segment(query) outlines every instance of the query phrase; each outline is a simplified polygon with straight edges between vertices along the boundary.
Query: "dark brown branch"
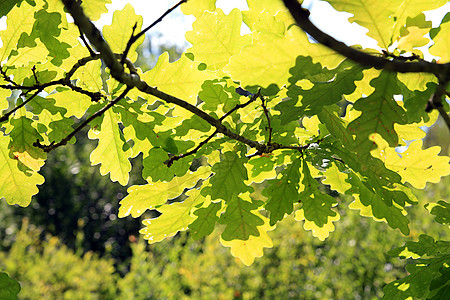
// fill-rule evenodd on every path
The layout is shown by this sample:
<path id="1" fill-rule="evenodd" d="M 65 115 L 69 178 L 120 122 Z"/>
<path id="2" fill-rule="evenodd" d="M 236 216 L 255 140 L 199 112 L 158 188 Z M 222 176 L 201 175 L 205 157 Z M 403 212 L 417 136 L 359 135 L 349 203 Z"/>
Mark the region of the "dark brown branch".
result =
<path id="1" fill-rule="evenodd" d="M 66 145 L 68 141 L 70 141 L 75 135 L 77 133 L 83 128 L 88 125 L 91 121 L 98 117 L 102 115 L 109 109 L 123 99 L 126 95 L 131 89 L 127 87 L 120 95 L 113 100 L 107 105 L 92 115 L 88 118 L 76 128 L 68 135 L 59 142 L 58 143 L 52 142 L 48 145 L 41 144 L 38 139 L 34 144 L 33 142 L 33 146 L 38 147 L 42 149 L 46 152 L 49 152 L 54 149 L 63 145 Z"/>
<path id="2" fill-rule="evenodd" d="M 426 61 L 412 62 L 406 61 L 390 60 L 386 58 L 374 56 L 348 46 L 320 30 L 309 20 L 309 11 L 303 8 L 297 0 L 283 0 L 284 3 L 300 28 L 321 44 L 350 59 L 363 66 L 372 67 L 378 69 L 383 69 L 395 72 L 406 73 L 419 72 L 435 74 L 437 77 L 440 74 L 450 74 L 450 63 L 443 64 L 431 63 Z"/>
<path id="3" fill-rule="evenodd" d="M 179 6 L 183 3 L 187 3 L 187 0 L 182 0 L 170 8 L 164 13 L 155 21 L 136 35 L 134 35 L 134 31 L 136 27 L 136 24 L 133 28 L 132 34 L 130 38 L 127 43 L 126 47 L 122 55 L 121 62 L 123 64 L 133 43 L 134 43 L 143 35 L 157 24 L 160 22 L 169 14 Z"/>
<path id="4" fill-rule="evenodd" d="M 79 28 L 80 36 L 80 37 L 83 42 L 85 46 L 88 50 L 92 58 L 93 57 L 95 56 L 95 52 L 94 52 L 85 38 L 84 34 L 82 33 L 80 29 Z"/>
<path id="5" fill-rule="evenodd" d="M 79 93 L 86 95 L 90 97 L 92 101 L 97 102 L 102 98 L 106 99 L 106 96 L 99 92 L 93 92 L 85 90 L 80 87 L 74 85 L 71 81 L 71 77 L 73 76 L 77 69 L 85 65 L 89 62 L 93 60 L 100 59 L 100 55 L 94 53 L 92 56 L 80 59 L 71 69 L 64 77 L 58 80 L 48 82 L 43 84 L 39 83 L 36 72 L 35 66 L 33 66 L 32 71 L 36 84 L 29 86 L 19 85 L 9 78 L 3 68 L 0 68 L 0 72 L 3 77 L 8 82 L 12 85 L 0 85 L 0 88 L 11 90 L 19 90 L 26 91 L 22 93 L 26 95 L 30 92 L 36 90 L 37 92 L 31 97 L 23 103 L 10 111 L 4 115 L 0 118 L 0 122 L 6 121 L 9 117 L 9 116 L 22 107 L 34 98 L 38 94 L 46 88 L 52 86 L 59 85 L 66 86 Z M 129 69 L 135 72 L 134 65 Z M 131 63 L 128 59 L 126 62 L 127 65 Z M 120 56 L 117 54 L 119 58 Z"/>
<path id="6" fill-rule="evenodd" d="M 450 131 L 450 117 L 446 111 L 445 110 L 442 102 L 446 100 L 445 99 L 447 92 L 447 86 L 450 82 L 450 78 L 446 78 L 440 77 L 438 86 L 433 96 L 429 101 L 425 110 L 427 112 L 429 112 L 433 110 L 433 109 L 437 109 L 439 113 L 444 120 L 446 124 Z"/>
<path id="7" fill-rule="evenodd" d="M 258 90 L 258 92 L 251 97 L 248 101 L 242 104 L 239 104 L 234 107 L 229 111 L 222 116 L 219 120 L 220 121 L 222 121 L 230 115 L 239 109 L 243 108 L 247 106 L 251 103 L 255 101 L 260 95 L 260 90 Z"/>
<path id="8" fill-rule="evenodd" d="M 262 104 L 261 104 L 265 115 L 268 123 L 268 128 L 267 128 L 269 132 L 268 143 L 269 144 L 271 144 L 272 137 L 272 133 L 273 129 L 271 126 L 271 122 L 268 110 L 265 104 L 265 100 L 264 97 L 260 96 L 260 97 Z"/>
<path id="9" fill-rule="evenodd" d="M 38 89 L 35 93 L 26 100 L 22 102 L 22 103 L 14 108 L 10 111 L 4 114 L 0 119 L 0 123 L 5 121 L 8 120 L 9 116 L 11 115 L 19 109 L 26 105 L 28 103 L 38 95 L 43 89 Z"/>
<path id="10" fill-rule="evenodd" d="M 17 86 L 17 83 L 16 83 L 7 75 L 5 70 L 3 70 L 3 66 L 1 67 L 0 68 L 0 72 L 5 81 L 10 83 L 14 86 Z"/>
<path id="11" fill-rule="evenodd" d="M 165 162 L 164 163 L 169 167 L 176 161 L 182 158 L 195 154 L 200 148 L 211 140 L 218 132 L 216 129 L 211 135 L 204 140 L 192 150 L 187 152 L 183 154 L 173 156 L 168 160 Z"/>
<path id="12" fill-rule="evenodd" d="M 31 70 L 32 70 L 33 76 L 35 80 L 36 84 L 40 84 L 36 74 L 36 66 L 34 65 Z"/>

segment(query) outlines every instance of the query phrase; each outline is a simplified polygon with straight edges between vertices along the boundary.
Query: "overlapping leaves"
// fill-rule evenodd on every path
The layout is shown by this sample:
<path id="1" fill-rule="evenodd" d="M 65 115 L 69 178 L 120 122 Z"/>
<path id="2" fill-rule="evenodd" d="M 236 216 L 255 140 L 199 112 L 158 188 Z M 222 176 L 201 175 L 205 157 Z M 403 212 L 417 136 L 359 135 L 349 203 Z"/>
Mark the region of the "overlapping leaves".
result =
<path id="1" fill-rule="evenodd" d="M 196 239 L 210 234 L 218 223 L 222 232 L 220 241 L 247 265 L 263 254 L 263 248 L 272 246 L 268 232 L 287 215 L 293 213 L 313 235 L 323 240 L 335 229 L 333 222 L 338 221 L 337 200 L 326 193 L 323 185 L 354 198 L 350 208 L 360 210 L 361 215 L 384 221 L 406 235 L 410 232 L 404 206 L 415 203 L 404 182 L 420 188 L 449 174 L 448 157 L 438 155 L 438 148 L 422 149 L 422 141 L 404 142 L 424 138 L 420 127 L 433 118 L 423 109 L 435 90 L 437 81 L 432 74 L 398 74 L 360 67 L 320 44 L 313 42 L 299 29 L 281 1 L 248 1 L 249 11 L 233 10 L 227 15 L 210 0 L 192 0 L 181 6 L 183 12 L 197 17 L 192 29 L 185 37 L 193 46 L 175 62 L 170 63 L 168 53 L 163 53 L 150 71 L 136 71 L 146 83 L 203 110 L 232 132 L 241 135 L 239 142 L 217 133 L 214 126 L 180 106 L 156 102 L 156 98 L 136 89 L 90 124 L 89 138 L 99 140 L 91 155 L 91 164 L 100 164 L 100 172 L 123 185 L 128 184 L 132 157 L 143 154 L 143 177 L 149 184 L 129 187 L 127 196 L 120 202 L 119 217 L 139 217 L 149 210 L 156 210 L 160 215 L 145 220 L 141 232 L 149 242 L 156 242 L 189 228 Z M 28 205 L 44 178 L 37 173 L 46 160 L 46 153 L 34 145 L 37 141 L 49 144 L 63 140 L 74 125 L 103 108 L 126 87 L 102 69 L 102 62 L 91 57 L 91 61 L 79 66 L 65 87 L 48 85 L 25 106 L 3 121 L 0 137 L 0 195 L 10 204 Z M 0 1 L 0 15 L 7 14 L 7 30 L 0 32 L 2 72 L 0 84 L 14 87 L 0 90 L 0 108 L 5 111 L 30 99 L 30 93 L 19 85 L 39 85 L 63 77 L 88 51 L 78 42 L 79 28 L 68 22 L 61 2 L 54 0 L 23 1 L 17 7 L 10 1 Z M 443 62 L 448 61 L 449 14 L 444 18 L 440 26 L 432 29 L 422 12 L 445 4 L 444 0 L 426 2 L 397 0 L 392 3 L 363 0 L 355 1 L 327 0 L 334 8 L 354 14 L 350 20 L 368 28 L 368 34 L 384 49 L 398 45 L 397 52 L 411 51 L 420 56 L 417 48 L 428 43 L 427 32 L 434 43 L 429 51 Z M 423 235 L 417 243 L 410 243 L 393 254 L 428 255 L 409 268 L 411 276 L 386 287 L 386 297 L 436 297 L 444 294 L 448 277 L 448 243 L 437 242 Z M 131 35 L 138 32 L 144 22 L 129 4 L 124 9 L 115 13 L 111 24 L 103 27 L 103 36 L 114 52 L 122 53 Z M 84 12 L 93 20 L 99 19 L 110 0 L 83 1 Z M 448 204 L 442 201 L 428 207 L 439 222 L 448 223 Z M 262 150 L 273 147 L 274 151 L 257 151 L 241 142 L 247 139 L 258 143 Z M 129 59 L 136 61 L 136 47 L 143 41 L 143 37 L 130 48 Z M 408 149 L 398 155 L 395 147 L 409 145 Z M 240 30 L 245 23 L 251 32 L 242 36 Z M 93 99 L 88 95 L 100 91 L 101 99 Z M 22 94 L 11 93 L 11 89 L 22 90 Z"/>

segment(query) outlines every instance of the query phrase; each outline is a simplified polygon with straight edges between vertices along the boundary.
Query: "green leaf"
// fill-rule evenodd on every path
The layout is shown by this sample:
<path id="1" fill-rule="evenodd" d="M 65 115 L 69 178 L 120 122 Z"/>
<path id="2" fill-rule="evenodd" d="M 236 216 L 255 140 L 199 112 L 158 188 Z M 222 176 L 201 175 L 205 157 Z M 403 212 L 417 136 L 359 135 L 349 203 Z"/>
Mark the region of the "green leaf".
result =
<path id="1" fill-rule="evenodd" d="M 40 185 L 44 183 L 44 178 L 36 172 L 32 171 L 25 173 L 19 168 L 17 160 L 10 158 L 9 151 L 8 149 L 10 140 L 9 138 L 0 134 L 0 198 L 4 198 L 9 205 L 17 204 L 24 207 L 28 206 L 31 201 L 32 196 L 38 193 L 37 185 Z"/>
<path id="2" fill-rule="evenodd" d="M 436 203 L 428 203 L 424 206 L 430 211 L 431 214 L 436 216 L 435 221 L 441 224 L 450 224 L 450 204 L 442 200 L 441 200 Z"/>
<path id="3" fill-rule="evenodd" d="M 288 80 L 293 84 L 288 87 L 287 95 L 292 99 L 280 103 L 275 108 L 281 112 L 282 123 L 286 124 L 292 121 L 297 120 L 301 117 L 317 115 L 325 106 L 334 104 L 342 100 L 343 96 L 353 93 L 356 87 L 354 82 L 363 79 L 362 67 L 346 61 L 340 64 L 337 68 L 330 71 L 324 70 L 325 73 L 331 73 L 330 79 L 315 78 L 312 76 L 309 76 L 308 71 L 312 69 L 313 76 L 317 70 L 317 65 L 311 64 L 311 59 L 299 57 L 295 67 L 289 71 L 293 76 Z M 300 79 L 309 79 L 315 85 L 310 89 L 304 89 L 294 84 Z"/>
<path id="4" fill-rule="evenodd" d="M 212 171 L 216 174 L 210 179 L 211 185 L 211 199 L 221 199 L 228 201 L 248 189 L 244 182 L 244 181 L 248 179 L 247 170 L 244 165 L 246 158 L 244 157 L 240 157 L 234 152 L 229 151 L 224 153 L 220 161 L 213 166 Z"/>
<path id="5" fill-rule="evenodd" d="M 347 128 L 352 134 L 357 133 L 355 142 L 356 150 L 361 160 L 365 160 L 369 155 L 370 150 L 374 149 L 374 142 L 368 138 L 375 133 L 379 134 L 388 142 L 390 146 L 398 146 L 398 136 L 394 129 L 394 124 L 405 124 L 405 112 L 401 106 L 399 106 L 393 98 L 394 94 L 398 93 L 397 80 L 397 74 L 384 71 L 379 76 L 371 81 L 371 86 L 375 87 L 375 92 L 370 95 L 366 98 L 362 98 L 355 102 L 353 108 L 362 112 L 361 116 L 352 121 Z"/>
<path id="6" fill-rule="evenodd" d="M 206 80 L 202 85 L 202 89 L 198 95 L 199 97 L 204 103 L 202 107 L 205 110 L 213 111 L 217 110 L 219 105 L 224 104 L 225 106 L 236 105 L 237 103 L 236 99 L 234 99 L 225 91 L 224 87 L 220 83 L 216 83 L 210 80 Z M 229 105 L 228 102 L 231 102 Z"/>
<path id="7" fill-rule="evenodd" d="M 217 203 L 211 202 L 207 207 L 203 207 L 195 210 L 193 214 L 198 217 L 189 225 L 190 232 L 193 238 L 197 240 L 209 235 L 212 233 L 215 227 L 215 223 L 219 221 L 218 213 L 222 206 L 222 202 Z"/>
<path id="8" fill-rule="evenodd" d="M 284 218 L 284 214 L 292 214 L 294 202 L 298 201 L 299 198 L 300 178 L 301 159 L 294 159 L 281 174 L 281 178 L 268 181 L 269 186 L 263 191 L 263 195 L 267 196 L 268 200 L 265 206 L 266 210 L 270 212 L 270 225 L 272 226 Z"/>
<path id="9" fill-rule="evenodd" d="M 118 115 L 109 110 L 105 112 L 101 127 L 101 131 L 91 129 L 88 134 L 89 139 L 99 139 L 99 142 L 97 146 L 92 152 L 90 156 L 91 164 L 94 165 L 101 164 L 100 168 L 100 172 L 103 176 L 109 173 L 112 181 L 116 181 L 125 186 L 129 180 L 129 173 L 131 169 L 131 164 L 128 159 L 132 156 L 132 150 L 126 146 L 122 133 L 118 125 Z"/>
<path id="10" fill-rule="evenodd" d="M 308 165 L 305 163 L 303 163 L 303 168 L 302 172 L 303 176 L 302 183 L 305 188 L 299 195 L 299 200 L 302 203 L 301 210 L 303 210 L 303 214 L 306 219 L 316 224 L 316 226 L 321 227 L 328 223 L 328 219 L 336 216 L 338 214 L 331 209 L 337 204 L 336 200 L 332 197 L 324 193 L 319 190 L 319 184 L 311 175 Z"/>
<path id="11" fill-rule="evenodd" d="M 219 222 L 226 225 L 226 226 L 220 237 L 226 241 L 230 241 L 235 239 L 246 240 L 248 239 L 250 235 L 258 237 L 259 233 L 257 226 L 263 225 L 264 221 L 258 216 L 251 211 L 257 209 L 263 203 L 260 201 L 248 201 L 234 195 L 229 201 L 225 211 L 220 217 Z"/>
<path id="12" fill-rule="evenodd" d="M 0 300 L 14 300 L 19 298 L 17 296 L 21 289 L 20 283 L 10 277 L 6 273 L 2 272 L 0 272 Z M 2 5 L 1 2 L 0 0 L 0 5 Z"/>
<path id="13" fill-rule="evenodd" d="M 376 219 L 381 220 L 385 220 L 391 228 L 399 228 L 403 234 L 408 235 L 409 233 L 409 228 L 408 226 L 409 222 L 408 218 L 404 215 L 402 209 L 392 203 L 394 202 L 398 202 L 392 199 L 397 195 L 389 192 L 383 189 L 374 191 L 370 189 L 362 182 L 360 180 L 356 174 L 350 174 L 348 181 L 353 187 L 347 192 L 356 197 L 355 201 L 350 206 L 350 208 L 364 210 L 364 207 L 370 208 L 368 216 L 372 216 Z M 367 186 L 371 186 L 369 182 Z"/>
<path id="14" fill-rule="evenodd" d="M 37 172 L 43 164 L 45 159 L 47 158 L 47 154 L 41 149 L 33 146 L 33 143 L 37 141 L 43 141 L 43 138 L 37 130 L 33 127 L 34 123 L 32 119 L 22 116 L 10 120 L 10 123 L 13 127 L 10 133 L 11 141 L 9 147 L 11 154 L 17 158 L 22 163 L 29 168 Z"/>
<path id="15" fill-rule="evenodd" d="M 167 151 L 161 148 L 153 148 L 148 152 L 148 156 L 144 157 L 143 164 L 144 169 L 142 174 L 144 179 L 152 178 L 151 179 L 153 182 L 160 181 L 170 181 L 175 176 L 181 176 L 185 174 L 188 170 L 191 162 L 188 158 L 185 158 L 175 161 L 170 167 L 166 164 L 170 157 Z"/>
<path id="16" fill-rule="evenodd" d="M 56 12 L 49 13 L 45 10 L 40 10 L 34 14 L 36 21 L 33 27 L 33 37 L 35 36 L 39 38 L 49 51 L 49 56 L 53 57 L 52 62 L 57 66 L 61 65 L 63 59 L 67 59 L 70 55 L 67 49 L 72 46 L 65 42 L 60 42 L 57 38 L 61 33 L 61 29 L 58 27 L 61 23 L 61 15 Z"/>
<path id="17" fill-rule="evenodd" d="M 411 257 L 414 259 L 413 263 L 408 265 L 407 269 L 410 275 L 402 279 L 397 280 L 388 284 L 384 289 L 385 294 L 383 299 L 407 299 L 408 297 L 419 298 L 428 297 L 433 289 L 434 294 L 439 293 L 439 289 L 448 289 L 448 280 L 441 280 L 448 276 L 450 259 L 450 242 L 439 241 L 435 242 L 433 238 L 427 235 L 420 235 L 418 242 L 408 242 L 402 247 L 389 251 L 390 256 L 399 256 L 405 258 Z M 420 258 L 425 255 L 428 259 Z M 440 278 L 443 274 L 444 278 Z"/>
<path id="18" fill-rule="evenodd" d="M 0 0 L 0 18 L 7 15 L 10 12 L 14 6 L 19 5 L 24 0 Z"/>

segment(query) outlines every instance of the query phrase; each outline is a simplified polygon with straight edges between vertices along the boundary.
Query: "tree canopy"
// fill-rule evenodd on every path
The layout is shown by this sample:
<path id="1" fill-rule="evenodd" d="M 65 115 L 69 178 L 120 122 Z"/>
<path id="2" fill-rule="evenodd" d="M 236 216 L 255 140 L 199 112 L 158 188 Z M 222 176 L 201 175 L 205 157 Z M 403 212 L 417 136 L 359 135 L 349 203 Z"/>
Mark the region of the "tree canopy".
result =
<path id="1" fill-rule="evenodd" d="M 248 266 L 272 244 L 269 233 L 290 213 L 320 240 L 326 239 L 340 218 L 337 199 L 329 195 L 328 190 L 352 196 L 354 200 L 348 208 L 359 210 L 361 215 L 382 221 L 408 235 L 410 222 L 404 207 L 417 204 L 410 188 L 424 189 L 428 182 L 436 183 L 450 173 L 449 156 L 439 155 L 440 147 L 423 148 L 424 128 L 441 119 L 450 127 L 449 106 L 450 57 L 450 12 L 435 28 L 422 11 L 443 7 L 448 1 L 359 1 L 354 5 L 340 0 L 326 0 L 337 10 L 354 14 L 349 20 L 366 28 L 369 36 L 377 41 L 379 50 L 346 45 L 320 30 L 309 19 L 309 11 L 296 0 L 248 0 L 248 11 L 232 10 L 228 15 L 215 6 L 215 0 L 182 0 L 147 27 L 142 29 L 143 20 L 130 5 L 114 13 L 112 24 L 99 29 L 92 23 L 107 11 L 108 0 L 27 0 L 2 2 L 0 16 L 6 16 L 7 28 L 1 32 L 0 116 L 0 195 L 11 205 L 27 206 L 45 179 L 39 173 L 50 151 L 64 145 L 76 143 L 76 133 L 89 127 L 88 137 L 99 142 L 90 155 L 91 165 L 100 165 L 100 173 L 123 185 L 127 185 L 132 167 L 130 159 L 142 153 L 144 185 L 131 186 L 126 197 L 120 201 L 119 217 L 139 217 L 147 210 L 156 210 L 160 216 L 145 220 L 141 233 L 151 244 L 189 229 L 192 238 L 199 239 L 211 233 L 217 224 L 222 224 L 221 243 Z M 450 244 L 424 235 L 419 240 L 392 251 L 393 255 L 418 259 L 410 268 L 411 275 L 387 286 L 385 290 L 387 299 L 405 299 L 409 297 L 437 297 L 444 294 L 449 282 Z M 137 48 L 143 41 L 146 33 L 180 5 L 184 14 L 194 15 L 193 30 L 186 33 L 186 40 L 192 44 L 176 62 L 170 62 L 167 52 L 162 54 L 153 68 L 145 72 L 135 66 Z M 449 205 L 442 201 L 426 204 L 438 222 L 448 226 Z M 241 27 L 247 25 L 251 32 L 242 36 Z M 423 58 L 429 53 L 434 59 Z"/>

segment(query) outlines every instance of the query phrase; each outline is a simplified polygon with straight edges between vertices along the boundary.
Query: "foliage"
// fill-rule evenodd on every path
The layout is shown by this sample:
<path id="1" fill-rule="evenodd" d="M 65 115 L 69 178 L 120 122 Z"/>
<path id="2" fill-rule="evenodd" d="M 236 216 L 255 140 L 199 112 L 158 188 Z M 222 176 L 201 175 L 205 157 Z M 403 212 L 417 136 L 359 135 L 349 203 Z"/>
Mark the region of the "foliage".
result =
<path id="1" fill-rule="evenodd" d="M 422 234 L 417 242 L 408 242 L 402 247 L 391 250 L 389 254 L 393 256 L 398 256 L 402 258 L 410 258 L 414 261 L 407 266 L 409 276 L 391 283 L 385 287 L 385 299 L 405 299 L 409 297 L 417 298 L 436 299 L 442 299 L 449 294 L 450 288 L 450 272 L 449 268 L 450 264 L 450 242 L 446 241 L 434 241 L 434 238 L 426 234 Z M 444 201 L 440 201 L 436 203 L 429 203 L 426 205 L 432 215 L 436 215 L 436 222 L 446 225 L 450 224 L 450 205 Z"/>
<path id="2" fill-rule="evenodd" d="M 4 273 L 5 272 L 0 272 L 0 299 L 5 300 L 11 300 L 18 299 L 17 295 L 20 291 L 21 287 L 19 283 L 15 280 L 9 277 L 8 274 Z"/>
<path id="3" fill-rule="evenodd" d="M 352 7 L 345 1 L 328 1 L 335 9 L 352 13 L 351 21 L 365 27 L 381 48 L 375 55 L 372 50 L 346 46 L 316 28 L 309 20 L 309 12 L 295 0 L 273 1 L 248 1 L 249 11 L 234 10 L 227 16 L 209 0 L 180 1 L 157 21 L 181 4 L 182 12 L 195 15 L 194 30 L 185 35 L 193 46 L 172 64 L 167 53 L 162 54 L 153 68 L 145 72 L 135 67 L 136 49 L 151 26 L 142 29 L 142 20 L 129 5 L 114 14 L 112 24 L 103 27 L 103 36 L 92 24 L 106 9 L 107 0 L 79 1 L 29 0 L 2 11 L 7 17 L 7 29 L 2 32 L 0 92 L 2 109 L 0 143 L 0 195 L 9 204 L 27 206 L 44 180 L 41 170 L 51 151 L 63 145 L 76 143 L 75 134 L 89 127 L 88 137 L 99 142 L 90 155 L 91 165 L 99 165 L 100 173 L 124 186 L 130 182 L 131 159 L 143 153 L 142 177 L 148 183 L 129 187 L 127 196 L 120 201 L 119 217 L 139 217 L 147 210 L 157 210 L 155 217 L 144 220 L 143 236 L 152 244 L 191 228 L 197 239 L 212 233 L 216 224 L 222 224 L 220 241 L 247 265 L 274 244 L 267 233 L 290 213 L 320 240 L 327 238 L 344 211 L 343 205 L 322 190 L 324 184 L 337 193 L 351 195 L 355 199 L 348 208 L 359 210 L 361 215 L 384 221 L 407 236 L 411 229 L 405 207 L 417 204 L 408 186 L 423 189 L 428 182 L 436 182 L 450 173 L 449 157 L 439 155 L 440 147 L 423 148 L 421 140 L 426 134 L 420 127 L 432 125 L 439 115 L 450 126 L 447 103 L 450 66 L 448 61 L 449 13 L 435 29 L 425 19 L 423 10 L 442 7 L 446 0 L 411 4 L 402 0 L 371 3 L 364 1 Z M 425 60 L 421 48 L 430 36 L 434 43 L 428 50 L 439 62 Z M 436 245 L 429 238 L 421 238 L 418 249 L 421 244 Z M 242 36 L 240 30 L 245 23 L 252 31 Z M 398 147 L 408 145 L 408 149 L 398 154 Z M 67 21 L 66 11 L 70 13 L 75 23 Z M 319 43 L 311 43 L 307 33 Z M 83 44 L 78 38 L 81 31 Z"/>
<path id="4" fill-rule="evenodd" d="M 45 242 L 40 242 L 39 236 L 40 231 L 28 225 L 29 221 L 25 220 L 13 246 L 8 253 L 0 253 L 0 266 L 21 283 L 22 287 L 20 294 L 21 299 L 94 299 L 113 299 L 116 294 L 114 268 L 111 259 L 99 258 L 93 252 L 87 252 L 81 257 L 70 250 L 55 237 L 49 236 Z"/>

